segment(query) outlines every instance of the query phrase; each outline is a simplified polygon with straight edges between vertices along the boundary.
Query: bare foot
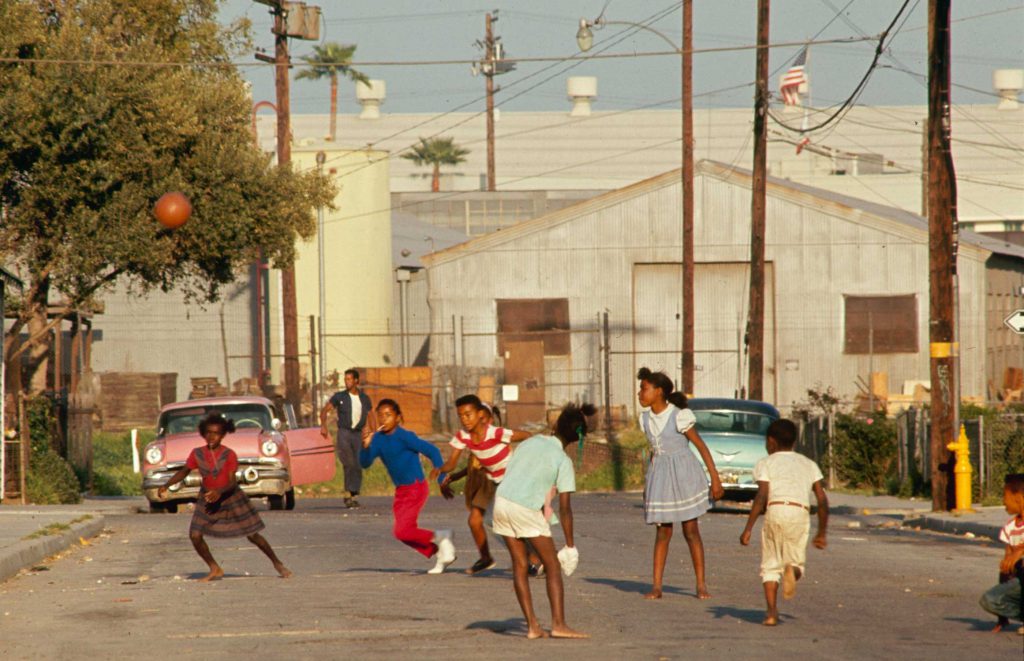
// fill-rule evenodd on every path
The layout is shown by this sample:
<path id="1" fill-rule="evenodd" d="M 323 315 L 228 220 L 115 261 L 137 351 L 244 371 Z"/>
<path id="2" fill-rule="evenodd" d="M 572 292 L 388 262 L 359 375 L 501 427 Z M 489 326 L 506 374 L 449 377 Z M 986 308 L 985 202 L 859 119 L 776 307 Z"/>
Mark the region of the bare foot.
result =
<path id="1" fill-rule="evenodd" d="M 792 564 L 786 564 L 784 570 L 781 583 L 782 587 L 782 595 L 784 599 L 790 599 L 795 595 L 797 576 L 797 570 Z"/>
<path id="2" fill-rule="evenodd" d="M 991 633 L 997 633 L 1001 632 L 1003 628 L 1003 624 L 1001 623 L 997 623 L 991 631 Z"/>
<path id="3" fill-rule="evenodd" d="M 224 573 L 221 567 L 214 565 L 210 570 L 209 574 L 199 579 L 198 578 L 199 582 L 209 582 L 219 580 L 223 577 Z"/>
<path id="4" fill-rule="evenodd" d="M 696 590 L 696 597 L 701 600 L 711 599 L 712 595 L 707 590 L 706 586 L 698 586 Z"/>
<path id="5" fill-rule="evenodd" d="M 778 620 L 776 616 L 766 616 L 762 623 L 765 626 L 777 626 Z"/>
<path id="6" fill-rule="evenodd" d="M 538 626 L 536 629 L 529 629 L 527 635 L 527 639 L 533 639 L 546 638 L 550 635 L 544 630 Z"/>
<path id="7" fill-rule="evenodd" d="M 643 595 L 643 599 L 653 600 L 662 598 L 662 591 L 660 588 L 656 588 Z"/>
<path id="8" fill-rule="evenodd" d="M 286 579 L 291 577 L 294 574 L 282 563 L 278 563 L 273 565 L 281 577 Z"/>
<path id="9" fill-rule="evenodd" d="M 562 638 L 577 639 L 590 638 L 589 634 L 577 631 L 563 625 L 560 627 L 552 627 L 551 634 L 551 638 Z"/>

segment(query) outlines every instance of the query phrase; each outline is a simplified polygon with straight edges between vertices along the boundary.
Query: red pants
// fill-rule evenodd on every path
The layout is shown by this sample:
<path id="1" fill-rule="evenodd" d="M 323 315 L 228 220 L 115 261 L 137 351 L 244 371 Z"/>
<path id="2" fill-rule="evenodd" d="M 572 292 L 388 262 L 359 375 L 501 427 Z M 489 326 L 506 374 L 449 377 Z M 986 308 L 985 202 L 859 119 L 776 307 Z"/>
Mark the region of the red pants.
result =
<path id="1" fill-rule="evenodd" d="M 435 554 L 438 547 L 433 541 L 434 531 L 419 528 L 417 520 L 420 512 L 429 497 L 429 490 L 426 482 L 421 480 L 409 485 L 405 485 L 396 487 L 393 505 L 394 524 L 393 533 L 397 539 L 428 558 Z"/>

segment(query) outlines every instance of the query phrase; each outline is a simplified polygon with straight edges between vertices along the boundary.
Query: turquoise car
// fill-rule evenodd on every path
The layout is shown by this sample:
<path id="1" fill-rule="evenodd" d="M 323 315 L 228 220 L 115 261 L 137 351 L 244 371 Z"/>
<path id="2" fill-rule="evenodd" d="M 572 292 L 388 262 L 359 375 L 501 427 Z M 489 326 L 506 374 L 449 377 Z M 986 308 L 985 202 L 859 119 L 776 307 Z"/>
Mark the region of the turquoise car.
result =
<path id="1" fill-rule="evenodd" d="M 753 478 L 753 468 L 757 461 L 766 456 L 765 433 L 769 425 L 780 416 L 778 409 L 762 401 L 716 398 L 694 398 L 689 400 L 688 405 L 695 415 L 697 429 L 710 451 L 728 499 L 749 500 L 756 494 L 757 485 Z M 690 443 L 691 450 L 697 454 L 695 447 Z"/>

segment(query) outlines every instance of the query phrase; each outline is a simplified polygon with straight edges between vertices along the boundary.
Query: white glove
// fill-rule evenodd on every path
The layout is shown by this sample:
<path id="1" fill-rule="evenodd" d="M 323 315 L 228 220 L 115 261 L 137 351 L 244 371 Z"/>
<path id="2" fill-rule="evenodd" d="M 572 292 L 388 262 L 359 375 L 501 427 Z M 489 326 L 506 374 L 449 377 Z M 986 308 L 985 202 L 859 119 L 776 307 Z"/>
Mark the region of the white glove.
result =
<path id="1" fill-rule="evenodd" d="M 565 546 L 557 554 L 563 574 L 568 577 L 572 575 L 578 566 L 579 560 L 579 553 L 577 548 Z"/>

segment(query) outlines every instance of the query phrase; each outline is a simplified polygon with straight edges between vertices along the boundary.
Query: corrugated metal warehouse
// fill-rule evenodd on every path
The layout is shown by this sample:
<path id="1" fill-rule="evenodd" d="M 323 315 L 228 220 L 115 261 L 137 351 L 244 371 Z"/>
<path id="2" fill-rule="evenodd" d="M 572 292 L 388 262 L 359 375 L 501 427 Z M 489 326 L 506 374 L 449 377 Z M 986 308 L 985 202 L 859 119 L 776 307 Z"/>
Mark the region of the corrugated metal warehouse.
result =
<path id="1" fill-rule="evenodd" d="M 679 383 L 682 321 L 681 299 L 680 172 L 676 170 L 425 257 L 433 329 L 452 332 L 451 339 L 431 343 L 432 365 L 491 368 L 553 407 L 569 397 L 600 401 L 601 379 L 563 378 L 570 373 L 594 373 L 603 364 L 596 330 L 601 312 L 608 311 L 610 330 L 610 392 L 612 404 L 635 410 L 635 372 L 643 365 L 665 370 Z M 768 184 L 766 269 L 765 398 L 785 409 L 815 385 L 832 386 L 846 398 L 857 394 L 857 378 L 867 379 L 871 371 L 885 372 L 896 391 L 907 381 L 929 379 L 927 220 L 915 214 L 773 178 Z M 745 388 L 746 368 L 743 335 L 747 312 L 750 217 L 750 172 L 703 160 L 695 172 L 695 395 L 734 396 Z M 1023 363 L 1001 319 L 1024 302 L 1024 248 L 965 232 L 961 237 L 959 265 L 963 396 L 982 397 L 1006 367 Z"/>

